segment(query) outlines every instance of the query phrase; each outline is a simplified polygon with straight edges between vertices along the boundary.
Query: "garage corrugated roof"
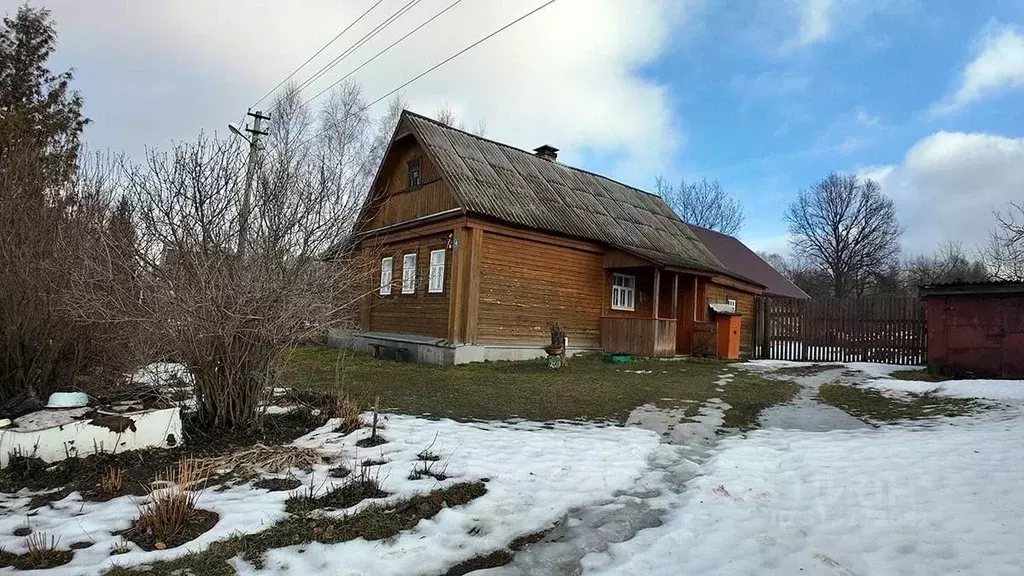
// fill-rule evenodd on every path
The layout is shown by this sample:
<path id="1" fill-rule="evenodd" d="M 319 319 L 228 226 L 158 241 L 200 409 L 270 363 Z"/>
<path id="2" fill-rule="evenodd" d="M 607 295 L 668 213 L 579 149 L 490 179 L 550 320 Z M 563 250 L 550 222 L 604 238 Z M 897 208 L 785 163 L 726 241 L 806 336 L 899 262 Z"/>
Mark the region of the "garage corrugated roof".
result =
<path id="1" fill-rule="evenodd" d="M 539 157 L 529 152 L 464 132 L 405 110 L 397 134 L 411 131 L 448 181 L 464 210 L 517 225 L 598 242 L 640 255 L 659 264 L 712 272 L 730 273 L 661 198 L 596 174 Z"/>

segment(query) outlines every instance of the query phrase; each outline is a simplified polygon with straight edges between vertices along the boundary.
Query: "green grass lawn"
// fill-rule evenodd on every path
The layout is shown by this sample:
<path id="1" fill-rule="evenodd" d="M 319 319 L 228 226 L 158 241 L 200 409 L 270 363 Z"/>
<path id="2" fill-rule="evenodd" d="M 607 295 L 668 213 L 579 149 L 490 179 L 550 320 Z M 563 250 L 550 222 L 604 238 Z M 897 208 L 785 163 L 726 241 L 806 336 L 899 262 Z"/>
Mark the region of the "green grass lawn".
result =
<path id="1" fill-rule="evenodd" d="M 458 419 L 502 420 L 516 417 L 539 421 L 558 420 L 604 420 L 623 422 L 634 407 L 647 404 L 686 409 L 686 416 L 693 416 L 703 402 L 716 396 L 733 407 L 725 413 L 725 427 L 748 428 L 755 426 L 758 412 L 769 406 L 790 401 L 798 389 L 793 383 L 769 379 L 733 368 L 734 378 L 720 393 L 715 384 L 728 365 L 720 362 L 643 360 L 625 364 L 610 364 L 595 356 L 574 357 L 560 370 L 551 370 L 544 360 L 517 362 L 491 362 L 447 367 L 387 361 L 332 348 L 306 347 L 292 350 L 283 359 L 284 385 L 300 388 L 340 388 L 369 406 L 379 397 L 381 410 Z"/>
<path id="2" fill-rule="evenodd" d="M 821 385 L 818 396 L 820 401 L 841 409 L 859 418 L 885 422 L 898 420 L 932 418 L 940 416 L 961 416 L 975 412 L 983 408 L 978 401 L 971 399 L 939 396 L 932 394 L 907 394 L 905 399 L 890 397 L 876 390 L 861 388 L 833 383 Z"/>

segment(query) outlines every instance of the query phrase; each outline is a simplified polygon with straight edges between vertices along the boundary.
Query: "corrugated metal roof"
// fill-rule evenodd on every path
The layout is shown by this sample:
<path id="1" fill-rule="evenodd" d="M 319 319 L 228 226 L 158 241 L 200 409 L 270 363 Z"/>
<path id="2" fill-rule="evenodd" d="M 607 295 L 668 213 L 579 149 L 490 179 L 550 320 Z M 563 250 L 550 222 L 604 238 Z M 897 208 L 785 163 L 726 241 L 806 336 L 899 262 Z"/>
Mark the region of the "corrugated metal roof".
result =
<path id="1" fill-rule="evenodd" d="M 1024 282 L 1016 281 L 997 281 L 965 282 L 958 281 L 954 282 L 924 285 L 919 287 L 920 296 L 967 295 L 996 294 L 1024 294 Z"/>
<path id="2" fill-rule="evenodd" d="M 690 225 L 690 229 L 705 246 L 734 274 L 766 286 L 765 295 L 797 299 L 809 299 L 808 295 L 791 281 L 766 262 L 735 237 L 695 225 Z"/>
<path id="3" fill-rule="evenodd" d="M 540 158 L 529 152 L 463 132 L 406 110 L 401 121 L 414 134 L 448 180 L 456 197 L 467 211 L 523 226 L 599 242 L 641 255 L 659 264 L 708 271 L 730 273 L 727 269 L 659 197 L 592 173 Z"/>

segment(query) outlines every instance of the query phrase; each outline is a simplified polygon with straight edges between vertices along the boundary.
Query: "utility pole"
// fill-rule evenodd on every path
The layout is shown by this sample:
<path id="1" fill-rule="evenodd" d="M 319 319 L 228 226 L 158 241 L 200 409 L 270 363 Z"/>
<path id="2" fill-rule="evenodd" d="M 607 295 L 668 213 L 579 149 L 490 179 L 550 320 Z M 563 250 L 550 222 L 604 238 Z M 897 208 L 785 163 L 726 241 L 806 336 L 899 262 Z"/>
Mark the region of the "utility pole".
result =
<path id="1" fill-rule="evenodd" d="M 243 130 L 252 136 L 246 138 L 235 126 L 229 125 L 230 130 L 248 141 L 250 148 L 247 161 L 244 193 L 239 216 L 239 231 L 237 252 L 238 258 L 243 259 L 248 246 L 249 226 L 251 207 L 252 186 L 255 175 L 259 151 L 259 138 L 270 134 L 263 130 L 263 120 L 269 121 L 271 116 L 264 116 L 260 110 L 254 112 L 250 109 L 246 114 L 254 119 L 252 128 L 245 126 Z"/>

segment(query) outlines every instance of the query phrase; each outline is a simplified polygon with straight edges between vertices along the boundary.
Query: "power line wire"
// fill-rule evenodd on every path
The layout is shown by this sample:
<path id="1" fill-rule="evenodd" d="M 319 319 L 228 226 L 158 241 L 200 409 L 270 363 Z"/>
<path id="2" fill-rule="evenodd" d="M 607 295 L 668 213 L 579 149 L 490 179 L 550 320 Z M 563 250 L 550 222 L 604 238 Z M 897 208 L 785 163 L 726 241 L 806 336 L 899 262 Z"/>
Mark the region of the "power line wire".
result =
<path id="1" fill-rule="evenodd" d="M 423 77 L 458 57 L 538 12 L 556 2 L 558 0 L 549 0 L 536 8 L 522 15 L 510 22 L 450 56 L 392 90 L 383 95 L 355 111 L 351 114 L 360 114 L 380 102 L 396 93 Z M 300 146 L 307 144 L 321 135 L 314 134 L 300 142 Z"/>
<path id="2" fill-rule="evenodd" d="M 257 106 L 276 91 L 331 45 L 366 16 L 375 8 L 385 0 L 378 0 L 358 17 L 298 67 L 289 74 L 271 90 L 253 104 L 250 108 Z"/>
<path id="3" fill-rule="evenodd" d="M 456 0 L 445 8 L 397 40 L 387 47 L 380 51 L 348 73 L 325 88 L 312 97 L 305 101 L 303 105 L 307 105 L 329 91 L 384 54 L 394 47 L 450 10 L 464 0 Z"/>
<path id="4" fill-rule="evenodd" d="M 362 112 L 406 87 L 423 77 L 458 57 L 509 28 L 556 2 L 558 0 L 548 0 L 547 2 L 536 8 L 526 13 L 463 49 L 442 61 L 438 63 L 394 89 L 366 105 L 357 112 Z"/>
<path id="5" fill-rule="evenodd" d="M 303 90 L 324 75 L 331 69 L 339 64 L 356 50 L 364 45 L 375 36 L 396 21 L 422 0 L 411 0 L 380 24 L 343 52 L 321 68 L 309 78 L 300 84 L 295 90 L 299 91 Z"/>

